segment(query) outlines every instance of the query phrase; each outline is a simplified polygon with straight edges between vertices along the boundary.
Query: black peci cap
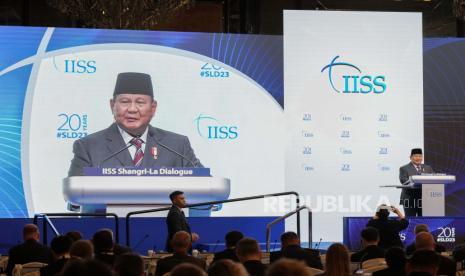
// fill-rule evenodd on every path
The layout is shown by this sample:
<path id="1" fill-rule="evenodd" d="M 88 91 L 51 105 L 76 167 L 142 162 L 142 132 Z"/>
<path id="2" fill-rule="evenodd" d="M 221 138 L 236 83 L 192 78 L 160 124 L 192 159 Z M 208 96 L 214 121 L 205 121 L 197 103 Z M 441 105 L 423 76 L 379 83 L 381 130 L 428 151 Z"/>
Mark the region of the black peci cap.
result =
<path id="1" fill-rule="evenodd" d="M 415 154 L 422 154 L 422 149 L 420 148 L 415 148 L 411 150 L 411 156 Z"/>
<path id="2" fill-rule="evenodd" d="M 153 90 L 151 78 L 149 74 L 133 72 L 124 72 L 118 74 L 114 91 L 114 97 L 120 94 L 138 94 L 151 96 L 153 99 Z"/>

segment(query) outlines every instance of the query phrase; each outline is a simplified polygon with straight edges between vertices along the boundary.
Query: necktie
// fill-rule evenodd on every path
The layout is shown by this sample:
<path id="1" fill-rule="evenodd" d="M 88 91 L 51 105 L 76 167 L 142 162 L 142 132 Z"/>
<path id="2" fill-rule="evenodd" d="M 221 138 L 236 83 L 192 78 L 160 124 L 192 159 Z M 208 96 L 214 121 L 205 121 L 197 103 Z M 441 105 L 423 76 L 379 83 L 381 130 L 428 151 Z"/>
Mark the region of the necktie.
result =
<path id="1" fill-rule="evenodd" d="M 132 144 L 136 147 L 136 152 L 133 159 L 133 165 L 137 167 L 138 165 L 139 167 L 142 162 L 142 161 L 144 154 L 142 148 L 143 141 L 139 138 L 134 138 L 129 142 Z"/>

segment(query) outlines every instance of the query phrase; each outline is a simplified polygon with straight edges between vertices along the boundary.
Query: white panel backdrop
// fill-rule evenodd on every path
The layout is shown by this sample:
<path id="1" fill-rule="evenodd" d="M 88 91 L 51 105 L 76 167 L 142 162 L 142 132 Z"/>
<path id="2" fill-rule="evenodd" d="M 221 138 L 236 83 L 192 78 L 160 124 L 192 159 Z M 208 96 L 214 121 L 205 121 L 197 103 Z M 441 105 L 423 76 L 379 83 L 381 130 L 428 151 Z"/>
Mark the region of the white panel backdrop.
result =
<path id="1" fill-rule="evenodd" d="M 398 168 L 407 162 L 411 147 L 423 147 L 422 44 L 421 13 L 403 13 L 316 11 L 284 11 L 285 109 L 288 135 L 286 154 L 286 190 L 294 190 L 300 193 L 314 210 L 313 233 L 314 240 L 333 241 L 342 241 L 342 216 L 372 216 L 378 202 L 387 202 L 398 206 L 400 190 L 379 188 L 380 185 L 399 184 Z M 344 93 L 345 81 L 344 76 L 348 76 L 349 91 L 370 91 L 370 86 L 383 93 Z M 322 71 L 337 55 L 336 64 Z M 372 81 L 378 76 L 384 76 L 384 81 L 377 79 L 378 85 Z M 364 80 L 365 86 L 356 78 L 367 76 Z M 353 79 L 357 79 L 357 90 L 353 86 Z M 286 226 L 293 229 L 291 223 Z"/>

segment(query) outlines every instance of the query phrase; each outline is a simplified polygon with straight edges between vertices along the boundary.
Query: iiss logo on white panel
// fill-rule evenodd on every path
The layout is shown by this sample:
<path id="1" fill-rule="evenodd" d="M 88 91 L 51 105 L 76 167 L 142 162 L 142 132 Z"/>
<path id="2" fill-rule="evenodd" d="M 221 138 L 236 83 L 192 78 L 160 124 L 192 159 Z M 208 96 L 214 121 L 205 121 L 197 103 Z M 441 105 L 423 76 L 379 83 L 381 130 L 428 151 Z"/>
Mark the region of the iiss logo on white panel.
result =
<path id="1" fill-rule="evenodd" d="M 329 84 L 333 91 L 337 93 L 352 94 L 356 93 L 363 94 L 381 94 L 387 92 L 386 75 L 366 73 L 358 66 L 348 62 L 340 60 L 340 56 L 336 55 L 330 62 L 321 69 L 321 73 L 327 73 Z"/>

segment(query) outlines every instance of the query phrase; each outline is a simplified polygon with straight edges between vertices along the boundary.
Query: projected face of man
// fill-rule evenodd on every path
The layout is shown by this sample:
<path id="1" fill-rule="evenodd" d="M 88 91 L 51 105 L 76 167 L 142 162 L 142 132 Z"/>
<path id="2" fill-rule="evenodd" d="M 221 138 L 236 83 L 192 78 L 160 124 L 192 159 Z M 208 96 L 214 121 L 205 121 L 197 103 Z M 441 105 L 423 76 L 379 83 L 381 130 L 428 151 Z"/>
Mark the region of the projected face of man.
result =
<path id="1" fill-rule="evenodd" d="M 134 136 L 142 135 L 149 124 L 156 111 L 157 102 L 153 100 L 151 96 L 139 94 L 119 94 L 114 99 L 110 100 L 110 104 L 116 123 L 123 129 L 130 134 Z"/>
<path id="2" fill-rule="evenodd" d="M 422 163 L 423 159 L 423 155 L 421 154 L 412 154 L 410 158 L 411 162 L 415 165 L 420 165 Z"/>

